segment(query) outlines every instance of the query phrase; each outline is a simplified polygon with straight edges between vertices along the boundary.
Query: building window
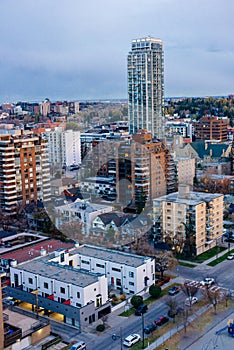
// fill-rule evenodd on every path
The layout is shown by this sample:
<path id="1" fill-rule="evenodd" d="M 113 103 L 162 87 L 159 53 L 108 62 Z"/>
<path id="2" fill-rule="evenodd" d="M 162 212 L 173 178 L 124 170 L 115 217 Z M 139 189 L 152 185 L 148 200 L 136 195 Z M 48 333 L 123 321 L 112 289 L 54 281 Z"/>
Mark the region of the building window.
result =
<path id="1" fill-rule="evenodd" d="M 88 265 L 90 264 L 90 262 L 85 260 L 81 260 L 81 263 Z"/>
<path id="2" fill-rule="evenodd" d="M 79 307 L 83 306 L 79 303 L 76 303 L 77 308 L 78 307 Z"/>
<path id="3" fill-rule="evenodd" d="M 32 278 L 28 278 L 28 282 L 29 284 L 33 284 L 33 279 Z"/>
<path id="4" fill-rule="evenodd" d="M 63 262 L 64 262 L 65 259 L 64 254 L 63 252 L 60 256 L 60 261 Z"/>
<path id="5" fill-rule="evenodd" d="M 116 280 L 116 286 L 121 286 L 121 281 L 118 277 Z"/>
<path id="6" fill-rule="evenodd" d="M 65 294 L 65 288 L 64 287 L 60 287 L 60 292 L 61 294 Z"/>
<path id="7" fill-rule="evenodd" d="M 134 272 L 130 271 L 129 273 L 129 277 L 132 278 L 134 278 Z"/>
<path id="8" fill-rule="evenodd" d="M 80 292 L 77 292 L 77 298 L 80 298 Z"/>
<path id="9" fill-rule="evenodd" d="M 46 282 L 44 282 L 44 288 L 47 289 L 48 289 L 48 283 Z"/>
<path id="10" fill-rule="evenodd" d="M 104 268 L 104 265 L 102 264 L 97 263 L 96 266 L 96 267 L 103 268 Z"/>
<path id="11" fill-rule="evenodd" d="M 129 282 L 129 285 L 134 286 L 134 282 Z"/>
<path id="12" fill-rule="evenodd" d="M 112 266 L 112 271 L 121 272 L 121 269 L 113 267 Z"/>

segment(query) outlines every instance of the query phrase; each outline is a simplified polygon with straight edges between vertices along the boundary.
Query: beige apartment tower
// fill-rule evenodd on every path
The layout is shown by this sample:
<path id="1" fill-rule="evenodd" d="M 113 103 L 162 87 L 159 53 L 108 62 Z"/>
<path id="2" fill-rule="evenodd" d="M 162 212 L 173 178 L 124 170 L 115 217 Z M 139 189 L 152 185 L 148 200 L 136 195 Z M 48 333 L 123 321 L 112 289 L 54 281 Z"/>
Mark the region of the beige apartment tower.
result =
<path id="1" fill-rule="evenodd" d="M 195 234 L 195 244 L 196 256 L 208 250 L 216 245 L 218 239 L 222 237 L 223 229 L 223 195 L 199 192 L 193 192 L 189 190 L 189 186 L 183 185 L 179 185 L 179 191 L 153 200 L 154 231 L 155 241 L 160 240 L 165 240 L 168 235 L 172 239 L 180 234 L 181 235 L 185 235 L 185 227 L 191 225 Z"/>

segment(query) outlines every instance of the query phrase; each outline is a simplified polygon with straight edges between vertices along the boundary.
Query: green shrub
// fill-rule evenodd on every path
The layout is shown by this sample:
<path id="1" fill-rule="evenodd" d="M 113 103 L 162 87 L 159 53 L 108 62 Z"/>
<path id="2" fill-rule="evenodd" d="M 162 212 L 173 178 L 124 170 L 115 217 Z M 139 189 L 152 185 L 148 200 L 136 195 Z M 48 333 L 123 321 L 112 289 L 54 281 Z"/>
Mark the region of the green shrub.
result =
<path id="1" fill-rule="evenodd" d="M 131 299 L 131 304 L 132 304 L 134 308 L 138 308 L 139 306 L 143 304 L 143 298 L 142 296 L 134 295 Z"/>
<path id="2" fill-rule="evenodd" d="M 160 296 L 161 292 L 161 287 L 157 285 L 154 285 L 154 284 L 150 286 L 149 289 L 149 294 L 154 298 L 158 298 Z"/>
<path id="3" fill-rule="evenodd" d="M 99 324 L 98 326 L 97 324 L 96 331 L 103 332 L 105 329 L 105 325 L 103 324 Z"/>

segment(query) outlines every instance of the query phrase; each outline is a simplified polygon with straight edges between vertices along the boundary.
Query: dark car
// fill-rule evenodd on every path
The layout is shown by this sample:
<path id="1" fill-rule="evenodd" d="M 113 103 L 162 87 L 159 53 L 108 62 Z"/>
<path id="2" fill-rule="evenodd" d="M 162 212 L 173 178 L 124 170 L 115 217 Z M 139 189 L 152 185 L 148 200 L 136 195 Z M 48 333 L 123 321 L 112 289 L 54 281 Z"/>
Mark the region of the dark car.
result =
<path id="1" fill-rule="evenodd" d="M 161 326 L 169 321 L 169 318 L 166 316 L 159 316 L 158 318 L 154 320 L 154 322 L 157 326 Z"/>
<path id="2" fill-rule="evenodd" d="M 148 308 L 149 307 L 145 304 L 143 304 L 139 306 L 135 311 L 135 315 L 140 316 L 145 313 L 147 312 Z"/>
<path id="3" fill-rule="evenodd" d="M 226 242 L 234 243 L 234 238 L 232 235 L 232 237 L 225 239 L 225 243 Z"/>
<path id="4" fill-rule="evenodd" d="M 156 331 L 157 325 L 153 323 L 148 325 L 144 328 L 144 330 L 145 334 L 149 334 L 153 332 L 155 329 Z"/>
<path id="5" fill-rule="evenodd" d="M 178 293 L 179 293 L 180 289 L 180 287 L 179 286 L 175 286 L 171 288 L 168 292 L 168 294 L 172 296 Z"/>

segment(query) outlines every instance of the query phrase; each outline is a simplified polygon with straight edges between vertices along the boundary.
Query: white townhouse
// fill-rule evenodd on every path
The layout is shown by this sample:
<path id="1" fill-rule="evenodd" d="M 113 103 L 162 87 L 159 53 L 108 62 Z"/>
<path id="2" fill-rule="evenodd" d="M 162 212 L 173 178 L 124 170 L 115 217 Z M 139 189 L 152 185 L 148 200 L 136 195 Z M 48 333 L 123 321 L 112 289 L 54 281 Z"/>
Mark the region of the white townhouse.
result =
<path id="1" fill-rule="evenodd" d="M 29 262 L 23 263 L 11 268 L 10 274 L 12 287 L 17 287 L 22 286 L 22 290 L 31 293 L 37 290 L 38 295 L 58 302 L 63 303 L 80 308 L 92 302 L 94 303 L 95 308 L 99 307 L 108 301 L 108 292 L 107 277 L 103 274 L 93 273 L 84 269 L 75 268 L 68 263 L 73 260 L 68 260 L 69 252 L 62 249 L 55 252 L 55 257 L 51 258 L 52 253 L 46 257 L 41 257 Z M 68 264 L 64 264 L 67 260 Z"/>
<path id="2" fill-rule="evenodd" d="M 96 273 L 104 274 L 108 281 L 108 285 L 120 290 L 122 293 L 131 294 L 137 294 L 154 283 L 155 277 L 155 263 L 154 258 L 132 254 L 96 246 L 88 245 L 84 245 L 70 251 L 69 261 L 65 262 L 73 265 L 74 267 Z"/>

